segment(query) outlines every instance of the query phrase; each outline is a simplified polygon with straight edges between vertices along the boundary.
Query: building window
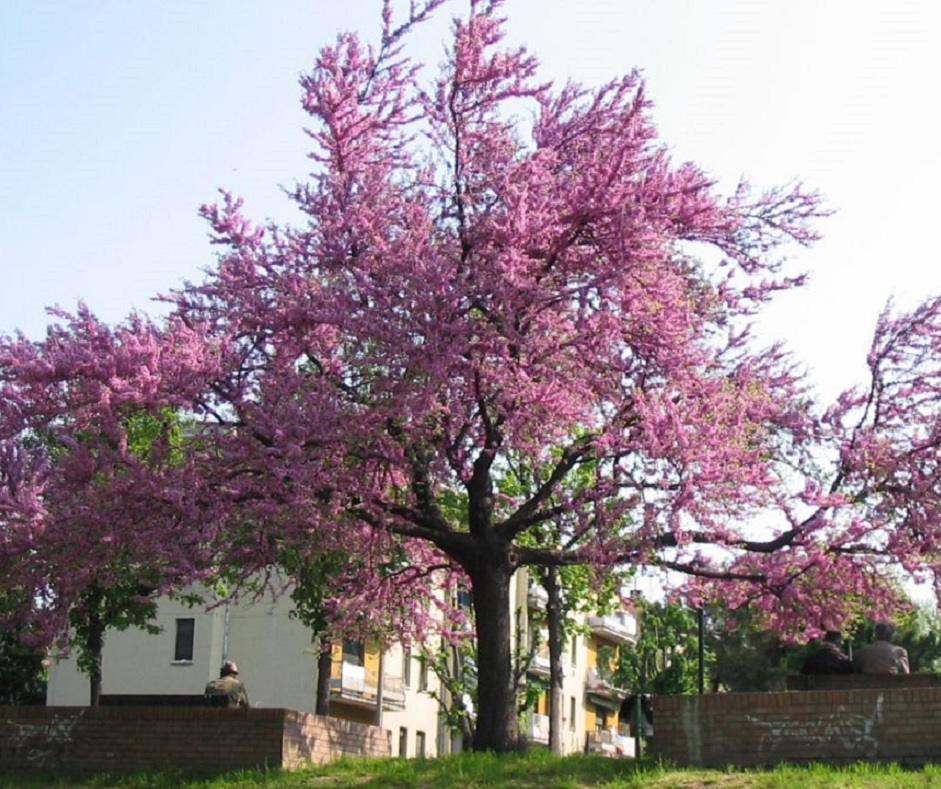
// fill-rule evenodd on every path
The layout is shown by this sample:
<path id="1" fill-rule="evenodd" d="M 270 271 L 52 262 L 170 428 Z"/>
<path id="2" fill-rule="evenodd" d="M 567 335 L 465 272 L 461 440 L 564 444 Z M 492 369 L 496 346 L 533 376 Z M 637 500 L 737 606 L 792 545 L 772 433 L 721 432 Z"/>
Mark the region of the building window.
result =
<path id="1" fill-rule="evenodd" d="M 405 688 L 411 687 L 411 653 L 409 649 L 403 649 L 403 656 L 402 675 Z"/>
<path id="2" fill-rule="evenodd" d="M 405 727 L 400 727 L 399 732 L 398 755 L 403 758 L 407 757 L 407 749 L 408 729 Z"/>
<path id="3" fill-rule="evenodd" d="M 425 733 L 421 731 L 416 731 L 416 751 L 415 756 L 418 758 L 424 758 L 426 755 L 426 737 Z"/>
<path id="4" fill-rule="evenodd" d="M 569 722 L 569 728 L 574 731 L 576 727 L 576 699 L 573 695 L 570 699 Z"/>
<path id="5" fill-rule="evenodd" d="M 571 661 L 572 665 L 576 665 L 577 653 L 577 649 L 578 645 L 577 636 L 573 635 L 571 643 Z"/>
<path id="6" fill-rule="evenodd" d="M 421 691 L 428 691 L 428 675 L 429 671 L 428 666 L 428 660 L 423 654 L 419 660 L 419 668 L 418 689 Z"/>
<path id="7" fill-rule="evenodd" d="M 191 663 L 193 659 L 194 649 L 195 618 L 178 618 L 176 621 L 176 628 L 174 654 L 173 662 L 187 662 Z"/>
<path id="8" fill-rule="evenodd" d="M 343 644 L 343 662 L 350 665 L 361 666 L 365 665 L 365 652 L 364 643 L 360 641 L 355 641 L 348 639 L 344 639 Z"/>

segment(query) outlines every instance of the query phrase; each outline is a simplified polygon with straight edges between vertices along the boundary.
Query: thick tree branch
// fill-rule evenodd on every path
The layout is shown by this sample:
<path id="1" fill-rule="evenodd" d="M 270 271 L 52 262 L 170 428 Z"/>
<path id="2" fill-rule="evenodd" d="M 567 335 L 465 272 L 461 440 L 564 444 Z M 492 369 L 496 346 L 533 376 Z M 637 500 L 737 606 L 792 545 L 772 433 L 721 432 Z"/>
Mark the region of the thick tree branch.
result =
<path id="1" fill-rule="evenodd" d="M 557 509 L 540 511 L 541 507 L 556 491 L 571 470 L 591 453 L 594 439 L 593 435 L 584 435 L 575 440 L 564 451 L 561 457 L 549 476 L 539 487 L 530 499 L 518 508 L 498 529 L 503 539 L 512 540 L 525 530 L 536 523 L 545 521 Z"/>

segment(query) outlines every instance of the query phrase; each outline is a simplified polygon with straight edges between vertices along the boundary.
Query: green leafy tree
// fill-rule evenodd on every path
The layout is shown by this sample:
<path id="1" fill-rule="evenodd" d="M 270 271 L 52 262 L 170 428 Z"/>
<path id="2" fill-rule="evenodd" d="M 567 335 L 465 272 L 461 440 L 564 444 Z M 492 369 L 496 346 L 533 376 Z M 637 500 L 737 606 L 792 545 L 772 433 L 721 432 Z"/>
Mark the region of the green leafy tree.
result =
<path id="1" fill-rule="evenodd" d="M 43 654 L 35 649 L 24 645 L 16 633 L 9 631 L 0 631 L 0 705 L 41 705 L 45 703 L 46 693 L 46 671 Z"/>
<path id="2" fill-rule="evenodd" d="M 699 691 L 699 656 L 700 650 L 698 612 L 678 603 L 664 602 L 647 602 L 640 606 L 640 630 L 637 643 L 633 650 L 625 649 L 620 651 L 616 672 L 616 684 L 621 687 L 654 694 L 690 694 Z M 707 673 L 715 671 L 715 653 L 709 648 L 703 650 L 704 668 Z"/>
<path id="3" fill-rule="evenodd" d="M 459 733 L 466 748 L 470 748 L 473 740 L 474 714 L 478 685 L 476 641 L 471 638 L 458 642 L 442 642 L 438 650 L 422 650 L 422 657 L 428 668 L 438 680 L 438 687 L 429 689 L 429 693 L 437 702 L 445 724 L 449 731 Z"/>
<path id="4" fill-rule="evenodd" d="M 71 643 L 78 651 L 77 664 L 80 670 L 88 676 L 90 685 L 90 706 L 98 706 L 100 698 L 102 681 L 102 658 L 106 629 L 121 631 L 136 627 L 154 635 L 162 631 L 154 622 L 157 612 L 157 604 L 153 594 L 155 589 L 143 585 L 139 582 L 137 573 L 131 573 L 129 577 L 121 581 L 112 580 L 106 585 L 91 583 L 68 612 L 72 628 Z"/>
<path id="5" fill-rule="evenodd" d="M 911 670 L 915 672 L 941 672 L 941 617 L 937 609 L 926 606 L 916 606 L 899 629 L 896 642 L 908 651 Z"/>
<path id="6" fill-rule="evenodd" d="M 808 638 L 802 643 L 784 640 L 766 624 L 761 616 L 747 609 L 732 610 L 715 604 L 706 611 L 705 639 L 709 687 L 714 691 L 755 692 L 785 689 L 787 676 L 798 674 L 808 654 L 820 644 L 818 638 Z M 894 642 L 908 650 L 912 672 L 941 672 L 941 616 L 930 606 L 904 605 L 904 594 L 903 603 L 896 618 L 898 628 Z M 845 633 L 845 649 L 850 653 L 873 640 L 875 622 L 859 617 L 858 624 Z"/>
<path id="7" fill-rule="evenodd" d="M 479 690 L 477 642 L 468 628 L 464 638 L 454 635 L 449 639 L 441 639 L 437 649 L 421 648 L 421 659 L 438 680 L 438 690 L 429 689 L 429 693 L 439 704 L 439 709 L 449 730 L 461 735 L 465 748 L 472 748 L 475 717 Z M 516 610 L 515 644 L 512 654 L 512 671 L 517 713 L 521 715 L 534 707 L 538 699 L 547 690 L 544 682 L 528 675 L 529 668 L 540 645 L 538 638 L 530 639 L 521 609 Z"/>
<path id="8" fill-rule="evenodd" d="M 933 606 L 912 604 L 905 610 L 900 611 L 896 619 L 897 630 L 893 642 L 907 650 L 911 672 L 933 673 L 941 671 L 941 616 Z M 872 641 L 874 636 L 875 622 L 866 620 L 861 622 L 850 635 L 851 648 L 859 648 Z"/>
<path id="9" fill-rule="evenodd" d="M 330 620 L 328 602 L 336 593 L 334 582 L 337 577 L 348 568 L 352 561 L 351 556 L 335 551 L 322 551 L 314 555 L 307 550 L 296 548 L 284 548 L 281 557 L 281 565 L 291 577 L 292 583 L 290 595 L 294 605 L 292 613 L 311 630 L 315 638 L 317 659 L 318 680 L 315 711 L 318 715 L 329 715 L 330 684 L 333 640 L 329 636 Z"/>
<path id="10" fill-rule="evenodd" d="M 785 689 L 785 676 L 798 672 L 807 648 L 798 649 L 786 643 L 774 632 L 766 629 L 761 617 L 746 609 L 731 612 L 723 606 L 711 606 L 705 610 L 705 646 L 715 656 L 707 680 L 712 691 L 753 692 Z"/>
<path id="11" fill-rule="evenodd" d="M 588 565 L 557 566 L 549 564 L 532 566 L 527 570 L 531 581 L 546 591 L 547 602 L 544 614 L 534 613 L 530 622 L 534 635 L 545 625 L 547 635 L 550 671 L 548 684 L 549 698 L 549 747 L 552 752 L 563 753 L 563 647 L 566 642 L 584 629 L 578 622 L 578 614 L 587 612 L 604 613 L 611 608 L 626 577 L 625 573 L 612 568 L 602 572 Z M 581 538 L 577 524 L 561 512 L 565 509 L 559 506 L 560 515 L 539 525 L 520 539 L 521 544 L 536 549 L 570 550 L 579 544 Z M 509 500 L 523 500 L 534 495 L 545 482 L 526 461 L 510 462 L 506 472 L 497 479 L 498 491 Z M 571 472 L 571 482 L 551 498 L 557 507 L 570 492 L 569 487 L 583 487 L 597 471 L 596 463 L 589 461 Z M 542 682 L 531 681 L 532 688 L 522 688 L 528 707 L 534 706 L 538 698 L 546 689 Z M 517 672 L 517 683 L 525 681 Z M 531 653 L 538 647 L 534 641 Z"/>

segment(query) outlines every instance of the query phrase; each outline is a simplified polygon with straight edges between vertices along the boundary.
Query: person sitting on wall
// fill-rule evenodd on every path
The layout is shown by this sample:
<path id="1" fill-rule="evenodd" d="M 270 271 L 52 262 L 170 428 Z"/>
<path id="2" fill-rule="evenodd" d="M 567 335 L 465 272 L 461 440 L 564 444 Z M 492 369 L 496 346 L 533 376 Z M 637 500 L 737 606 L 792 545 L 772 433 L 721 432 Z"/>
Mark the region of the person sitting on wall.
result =
<path id="1" fill-rule="evenodd" d="M 207 683 L 204 693 L 208 697 L 224 696 L 228 698 L 228 707 L 232 708 L 249 707 L 249 702 L 247 692 L 243 683 L 238 677 L 239 673 L 237 665 L 234 661 L 226 661 L 220 669 L 220 677 Z"/>
<path id="2" fill-rule="evenodd" d="M 839 631 L 830 630 L 826 632 L 823 642 L 819 647 L 807 656 L 799 672 L 804 675 L 816 675 L 847 674 L 853 672 L 853 662 L 841 649 L 843 639 Z"/>
<path id="3" fill-rule="evenodd" d="M 853 664 L 856 671 L 861 673 L 880 674 L 906 674 L 910 673 L 908 653 L 904 648 L 891 644 L 895 634 L 895 627 L 887 622 L 876 623 L 874 641 L 870 644 L 858 650 L 853 657 Z"/>

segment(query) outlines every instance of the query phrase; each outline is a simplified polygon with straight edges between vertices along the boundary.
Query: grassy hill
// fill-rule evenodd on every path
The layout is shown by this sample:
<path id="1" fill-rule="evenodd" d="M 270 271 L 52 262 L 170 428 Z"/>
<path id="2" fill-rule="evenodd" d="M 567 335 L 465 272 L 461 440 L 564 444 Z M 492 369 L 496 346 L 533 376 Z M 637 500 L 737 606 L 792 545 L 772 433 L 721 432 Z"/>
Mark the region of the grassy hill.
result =
<path id="1" fill-rule="evenodd" d="M 486 754 L 467 754 L 432 760 L 400 760 L 344 761 L 329 766 L 294 772 L 260 770 L 214 775 L 174 771 L 120 776 L 85 776 L 43 772 L 26 774 L 4 771 L 0 762 L 0 789 L 247 789 L 261 786 L 276 789 L 481 789 L 584 789 L 599 787 L 606 789 L 708 789 L 868 789 L 873 786 L 899 788 L 941 786 L 941 766 L 930 765 L 923 768 L 906 768 L 895 765 L 873 765 L 782 767 L 764 771 L 680 770 L 648 761 L 617 760 L 591 756 L 556 757 L 540 750 L 524 754 L 498 757 Z"/>

